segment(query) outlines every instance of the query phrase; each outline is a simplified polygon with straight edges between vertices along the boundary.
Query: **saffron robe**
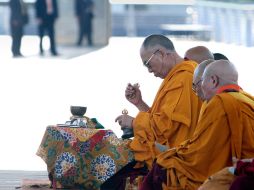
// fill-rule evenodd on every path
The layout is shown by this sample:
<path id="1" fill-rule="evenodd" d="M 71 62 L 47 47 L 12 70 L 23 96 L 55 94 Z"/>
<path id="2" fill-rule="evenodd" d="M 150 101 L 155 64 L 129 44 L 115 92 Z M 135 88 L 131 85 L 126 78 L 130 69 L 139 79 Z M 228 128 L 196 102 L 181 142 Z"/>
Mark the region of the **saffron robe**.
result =
<path id="1" fill-rule="evenodd" d="M 188 190 L 195 190 L 211 175 L 228 166 L 232 166 L 232 157 L 235 157 L 239 159 L 250 158 L 254 158 L 254 98 L 245 93 L 235 92 L 228 93 L 222 93 L 215 96 L 209 101 L 204 109 L 192 139 L 186 141 L 176 148 L 167 151 L 161 154 L 157 158 L 157 164 L 167 169 L 167 182 L 162 184 L 164 190 L 172 189 L 177 190 L 183 189 Z"/>
<path id="2" fill-rule="evenodd" d="M 163 145 L 167 145 L 169 147 L 173 147 L 179 144 L 193 135 L 198 120 L 200 108 L 202 103 L 192 90 L 192 82 L 194 70 L 197 64 L 192 61 L 183 61 L 174 67 L 169 73 L 163 81 L 158 91 L 152 106 L 148 112 L 139 112 L 133 122 L 134 138 L 130 145 L 131 150 L 134 152 L 135 160 L 141 162 L 145 162 L 150 170 L 153 161 L 160 152 L 155 146 L 155 141 Z"/>

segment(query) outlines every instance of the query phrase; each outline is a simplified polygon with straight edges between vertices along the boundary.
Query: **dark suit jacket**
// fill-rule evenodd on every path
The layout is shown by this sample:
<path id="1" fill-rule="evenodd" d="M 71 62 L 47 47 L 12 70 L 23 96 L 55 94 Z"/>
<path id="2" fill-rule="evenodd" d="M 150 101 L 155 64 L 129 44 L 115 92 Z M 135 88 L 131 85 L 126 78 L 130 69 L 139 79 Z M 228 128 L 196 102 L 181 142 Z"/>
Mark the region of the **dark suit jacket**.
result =
<path id="1" fill-rule="evenodd" d="M 93 8 L 94 4 L 92 0 L 75 0 L 75 12 L 76 16 L 83 17 L 90 17 L 90 20 L 93 16 Z"/>
<path id="2" fill-rule="evenodd" d="M 55 20 L 58 16 L 58 9 L 57 0 L 52 0 L 53 11 L 54 12 L 50 15 L 47 14 L 47 9 L 46 0 L 36 0 L 35 5 L 36 13 L 36 17 L 43 20 L 44 21 L 53 20 L 51 19 Z"/>
<path id="3" fill-rule="evenodd" d="M 22 12 L 21 5 L 19 0 L 10 0 L 9 4 L 10 8 L 11 16 L 10 14 L 10 19 L 11 23 L 14 21 L 20 24 L 21 25 L 23 25 L 25 21 L 24 22 L 24 18 L 27 14 L 25 11 L 25 14 L 22 14 Z"/>

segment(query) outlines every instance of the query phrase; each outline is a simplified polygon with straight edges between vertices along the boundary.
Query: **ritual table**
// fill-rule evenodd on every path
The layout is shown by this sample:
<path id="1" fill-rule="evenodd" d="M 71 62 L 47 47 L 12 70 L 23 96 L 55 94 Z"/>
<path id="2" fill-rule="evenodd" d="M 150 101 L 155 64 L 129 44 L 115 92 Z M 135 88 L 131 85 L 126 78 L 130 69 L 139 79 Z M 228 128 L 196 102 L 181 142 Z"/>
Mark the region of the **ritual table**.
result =
<path id="1" fill-rule="evenodd" d="M 100 185 L 117 172 L 128 163 L 134 160 L 134 155 L 128 148 L 129 141 L 120 139 L 110 130 L 95 129 L 87 128 L 77 128 L 53 126 L 48 126 L 43 137 L 41 144 L 36 154 L 41 157 L 46 163 L 49 174 L 52 178 L 53 186 L 55 188 L 79 188 L 92 190 L 96 190 L 100 189 Z"/>

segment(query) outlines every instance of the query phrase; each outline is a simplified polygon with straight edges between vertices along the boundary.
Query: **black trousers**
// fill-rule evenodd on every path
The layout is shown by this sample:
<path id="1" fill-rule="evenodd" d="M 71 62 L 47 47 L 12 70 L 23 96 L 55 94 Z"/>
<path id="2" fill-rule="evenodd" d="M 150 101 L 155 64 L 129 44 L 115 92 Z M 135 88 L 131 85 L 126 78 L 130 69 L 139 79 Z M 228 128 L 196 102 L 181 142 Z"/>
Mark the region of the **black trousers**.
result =
<path id="1" fill-rule="evenodd" d="M 11 49 L 14 57 L 15 56 L 20 55 L 21 39 L 22 41 L 23 31 L 23 25 L 19 24 L 21 25 L 13 25 L 12 23 L 11 27 L 11 31 L 12 43 Z"/>
<path id="2" fill-rule="evenodd" d="M 81 45 L 84 37 L 84 35 L 87 39 L 88 45 L 92 45 L 93 44 L 92 39 L 92 18 L 87 17 L 83 16 L 84 17 L 79 17 L 78 21 L 79 23 L 79 35 L 77 44 L 80 45 Z"/>
<path id="3" fill-rule="evenodd" d="M 40 51 L 42 54 L 44 50 L 43 49 L 43 38 L 45 34 L 46 31 L 48 35 L 50 40 L 50 49 L 52 54 L 56 54 L 55 36 L 54 26 L 54 22 L 55 23 L 53 19 L 51 20 L 47 20 L 43 21 L 40 25 L 39 23 L 39 29 L 40 45 Z"/>

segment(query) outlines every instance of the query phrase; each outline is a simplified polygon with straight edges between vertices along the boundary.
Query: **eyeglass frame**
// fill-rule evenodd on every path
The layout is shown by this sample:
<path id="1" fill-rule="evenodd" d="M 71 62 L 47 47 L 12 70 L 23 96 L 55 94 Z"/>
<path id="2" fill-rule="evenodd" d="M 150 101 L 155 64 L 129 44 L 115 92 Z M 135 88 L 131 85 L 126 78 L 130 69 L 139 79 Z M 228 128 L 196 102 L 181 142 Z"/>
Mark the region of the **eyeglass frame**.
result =
<path id="1" fill-rule="evenodd" d="M 149 69 L 151 68 L 150 64 L 149 63 L 155 54 L 161 50 L 157 49 L 150 57 L 148 60 L 143 62 L 143 65 Z"/>
<path id="2" fill-rule="evenodd" d="M 196 94 L 197 92 L 197 88 L 199 83 L 203 81 L 202 77 L 197 83 L 192 83 L 192 89 Z"/>

